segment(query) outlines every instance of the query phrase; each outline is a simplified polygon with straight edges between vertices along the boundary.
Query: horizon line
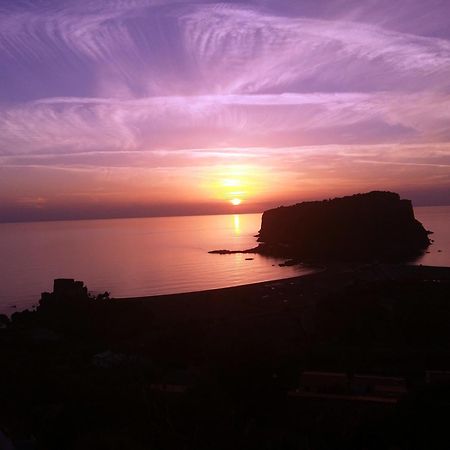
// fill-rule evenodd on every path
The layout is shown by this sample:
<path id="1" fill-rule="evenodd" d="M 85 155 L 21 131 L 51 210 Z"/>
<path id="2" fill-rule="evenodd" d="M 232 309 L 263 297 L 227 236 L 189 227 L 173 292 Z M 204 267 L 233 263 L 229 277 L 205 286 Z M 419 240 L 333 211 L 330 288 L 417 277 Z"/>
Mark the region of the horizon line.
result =
<path id="1" fill-rule="evenodd" d="M 203 212 L 193 212 L 188 214 L 184 213 L 173 213 L 142 215 L 111 215 L 106 217 L 96 216 L 84 216 L 69 218 L 60 217 L 58 218 L 36 218 L 20 220 L 15 219 L 9 220 L 4 220 L 0 219 L 0 224 L 12 224 L 35 223 L 62 222 L 90 221 L 111 220 L 134 219 L 166 218 L 179 217 L 190 217 L 213 216 L 226 215 L 231 216 L 235 215 L 262 214 L 268 210 L 283 206 L 289 206 L 296 203 L 292 203 L 288 205 L 284 204 L 262 210 L 258 210 L 247 209 L 243 212 L 211 212 L 207 213 Z M 434 207 L 450 207 L 450 203 L 440 203 L 436 204 L 412 204 L 413 208 Z M 304 202 L 296 202 L 300 204 Z"/>

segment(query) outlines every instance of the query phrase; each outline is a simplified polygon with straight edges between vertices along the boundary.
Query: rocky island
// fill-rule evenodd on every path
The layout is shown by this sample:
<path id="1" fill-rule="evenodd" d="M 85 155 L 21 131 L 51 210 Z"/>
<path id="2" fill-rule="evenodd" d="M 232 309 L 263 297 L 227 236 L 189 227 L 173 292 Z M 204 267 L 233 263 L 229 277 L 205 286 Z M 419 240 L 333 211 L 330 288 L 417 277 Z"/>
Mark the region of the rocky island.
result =
<path id="1" fill-rule="evenodd" d="M 263 243 L 259 247 L 259 252 L 312 259 L 355 260 L 397 260 L 416 256 L 430 244 L 427 230 L 415 219 L 411 200 L 401 199 L 398 193 L 374 191 L 372 192 L 327 200 L 300 203 L 292 206 L 275 208 L 264 212 L 258 240 Z"/>
<path id="2" fill-rule="evenodd" d="M 290 206 L 283 206 L 263 212 L 261 227 L 258 237 L 259 244 L 256 248 L 242 251 L 246 253 L 254 252 L 267 255 L 294 258 L 300 261 L 404 261 L 418 256 L 430 245 L 429 233 L 414 216 L 411 200 L 401 199 L 397 193 L 381 191 L 372 192 L 320 201 L 303 202 Z M 227 254 L 232 252 L 224 250 L 218 250 L 213 253 Z"/>

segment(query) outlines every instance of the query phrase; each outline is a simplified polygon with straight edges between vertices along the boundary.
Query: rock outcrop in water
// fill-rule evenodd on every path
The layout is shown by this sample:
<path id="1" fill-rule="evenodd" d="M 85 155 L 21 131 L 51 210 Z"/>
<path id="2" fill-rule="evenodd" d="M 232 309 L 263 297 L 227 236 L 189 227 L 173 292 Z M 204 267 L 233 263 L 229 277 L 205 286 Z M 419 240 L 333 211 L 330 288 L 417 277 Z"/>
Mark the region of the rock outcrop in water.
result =
<path id="1" fill-rule="evenodd" d="M 304 260 L 354 260 L 362 261 L 407 259 L 418 255 L 431 244 L 428 236 L 429 232 L 415 219 L 411 201 L 400 198 L 398 194 L 390 192 L 373 191 L 368 193 L 360 194 L 329 200 L 298 203 L 292 206 L 275 208 L 264 212 L 258 240 L 261 244 L 258 248 L 258 252 L 275 256 L 294 257 Z"/>

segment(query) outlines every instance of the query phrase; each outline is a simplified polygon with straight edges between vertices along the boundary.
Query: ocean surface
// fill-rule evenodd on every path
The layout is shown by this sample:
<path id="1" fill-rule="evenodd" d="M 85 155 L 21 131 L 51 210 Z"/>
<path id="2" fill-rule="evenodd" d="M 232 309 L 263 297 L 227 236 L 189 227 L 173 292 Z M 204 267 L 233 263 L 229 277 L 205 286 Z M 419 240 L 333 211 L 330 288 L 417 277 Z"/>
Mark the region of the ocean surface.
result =
<path id="1" fill-rule="evenodd" d="M 84 281 L 90 291 L 97 292 L 109 291 L 113 297 L 129 297 L 186 292 L 231 286 L 290 277 L 310 273 L 311 269 L 303 267 L 279 267 L 280 260 L 251 254 L 215 255 L 207 253 L 211 249 L 245 249 L 256 245 L 255 235 L 260 228 L 261 214 L 231 215 L 95 220 L 0 224 L 0 312 L 9 314 L 30 307 L 38 302 L 41 292 L 51 291 L 54 278 L 73 278 Z M 421 264 L 450 266 L 450 207 L 417 207 L 414 213 L 427 229 L 435 231 L 432 237 L 435 241 L 426 254 L 414 263 Z"/>

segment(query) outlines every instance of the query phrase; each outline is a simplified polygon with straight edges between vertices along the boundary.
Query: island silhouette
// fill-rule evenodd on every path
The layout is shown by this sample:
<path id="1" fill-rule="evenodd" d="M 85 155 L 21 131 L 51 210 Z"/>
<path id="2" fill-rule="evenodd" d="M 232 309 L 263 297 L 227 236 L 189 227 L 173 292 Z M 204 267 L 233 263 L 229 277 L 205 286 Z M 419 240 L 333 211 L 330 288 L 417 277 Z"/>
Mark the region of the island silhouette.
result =
<path id="1" fill-rule="evenodd" d="M 302 202 L 291 206 L 283 206 L 265 211 L 262 216 L 261 228 L 257 238 L 260 243 L 257 247 L 242 251 L 246 253 L 258 253 L 271 256 L 297 258 L 301 261 L 400 261 L 419 256 L 430 244 L 429 233 L 415 217 L 411 201 L 400 198 L 399 194 L 386 191 L 373 191 L 340 198 L 317 201 Z M 227 254 L 237 252 L 225 250 L 214 250 L 209 253 Z"/>

